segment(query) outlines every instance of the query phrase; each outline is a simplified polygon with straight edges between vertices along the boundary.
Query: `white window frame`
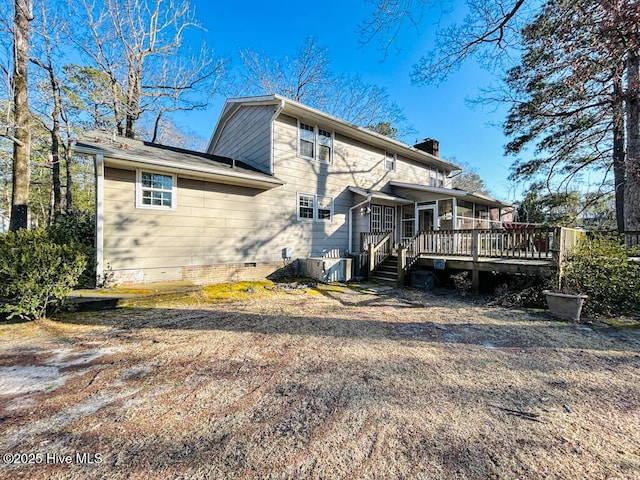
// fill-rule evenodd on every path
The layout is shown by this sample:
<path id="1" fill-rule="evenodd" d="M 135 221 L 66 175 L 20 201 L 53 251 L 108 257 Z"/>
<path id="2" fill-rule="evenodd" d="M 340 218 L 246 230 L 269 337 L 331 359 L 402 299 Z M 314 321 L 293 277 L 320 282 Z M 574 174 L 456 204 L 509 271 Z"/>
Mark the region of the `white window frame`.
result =
<path id="1" fill-rule="evenodd" d="M 302 158 L 323 163 L 332 164 L 334 157 L 335 135 L 333 131 L 323 128 L 313 124 L 304 122 L 298 119 L 297 122 L 297 155 Z M 313 141 L 313 156 L 302 155 L 301 146 L 302 139 L 300 134 L 302 125 L 309 127 L 313 127 L 314 140 Z M 328 161 L 319 159 L 320 146 L 327 146 L 320 142 L 320 131 L 329 133 L 330 143 L 329 147 L 330 149 L 330 157 Z"/>
<path id="2" fill-rule="evenodd" d="M 173 173 L 148 169 L 136 169 L 136 182 L 135 203 L 137 209 L 146 209 L 170 211 L 175 211 L 177 208 L 177 175 Z M 172 178 L 171 199 L 171 206 L 153 205 L 148 205 L 143 203 L 143 190 L 150 190 L 142 186 L 142 177 L 143 173 L 167 176 Z M 170 190 L 160 189 L 150 189 L 151 190 L 167 192 Z"/>
<path id="3" fill-rule="evenodd" d="M 383 209 L 382 221 L 382 225 L 383 231 L 395 231 L 395 207 L 389 206 L 384 206 Z"/>
<path id="4" fill-rule="evenodd" d="M 394 172 L 396 171 L 397 161 L 397 154 L 391 154 L 387 152 L 385 152 L 384 163 L 384 167 L 385 171 Z M 391 168 L 389 168 L 388 164 L 389 160 L 391 163 Z"/>
<path id="5" fill-rule="evenodd" d="M 327 196 L 298 192 L 296 196 L 296 210 L 297 220 L 303 222 L 320 222 L 329 223 L 333 222 L 334 212 L 334 198 Z M 313 218 L 301 217 L 300 212 L 300 201 L 302 197 L 313 198 Z M 319 218 L 319 199 L 329 199 L 329 205 L 330 217 L 326 219 Z"/>
<path id="6" fill-rule="evenodd" d="M 370 222 L 370 231 L 375 233 L 382 232 L 383 224 L 383 207 L 380 205 L 371 205 Z"/>

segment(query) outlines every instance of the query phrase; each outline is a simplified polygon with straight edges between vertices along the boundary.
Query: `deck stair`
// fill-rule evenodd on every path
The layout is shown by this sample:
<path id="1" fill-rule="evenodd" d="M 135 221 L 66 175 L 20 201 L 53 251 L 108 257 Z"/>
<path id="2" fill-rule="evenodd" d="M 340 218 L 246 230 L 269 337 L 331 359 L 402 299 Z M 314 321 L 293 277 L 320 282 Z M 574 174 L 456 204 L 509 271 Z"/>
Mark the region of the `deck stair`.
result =
<path id="1" fill-rule="evenodd" d="M 371 276 L 371 280 L 378 283 L 382 283 L 395 286 L 397 285 L 398 277 L 398 257 L 394 255 L 391 255 L 384 260 L 376 269 Z"/>

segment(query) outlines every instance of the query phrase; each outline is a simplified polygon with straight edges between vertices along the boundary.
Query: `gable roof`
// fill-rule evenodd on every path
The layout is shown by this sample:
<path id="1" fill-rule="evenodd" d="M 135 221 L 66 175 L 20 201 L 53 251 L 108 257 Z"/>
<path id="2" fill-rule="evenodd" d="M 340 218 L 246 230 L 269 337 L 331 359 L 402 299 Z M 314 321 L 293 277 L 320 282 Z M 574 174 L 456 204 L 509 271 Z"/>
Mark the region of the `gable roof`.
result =
<path id="1" fill-rule="evenodd" d="M 233 159 L 190 150 L 112 135 L 107 132 L 94 130 L 85 133 L 84 137 L 75 143 L 73 148 L 75 152 L 93 155 L 101 153 L 111 166 L 160 168 L 187 177 L 211 180 L 220 183 L 261 188 L 271 188 L 285 184 L 284 182 L 272 176 L 263 173 L 251 166 Z"/>
<path id="2" fill-rule="evenodd" d="M 345 136 L 385 150 L 391 153 L 399 154 L 412 160 L 449 171 L 462 170 L 460 166 L 391 138 L 372 131 L 306 105 L 276 94 L 260 96 L 230 98 L 226 101 L 208 145 L 207 151 L 212 152 L 217 144 L 225 124 L 239 109 L 245 106 L 274 105 L 279 112 L 297 118 L 303 118 L 308 121 L 320 124 L 325 128 L 341 134 Z"/>

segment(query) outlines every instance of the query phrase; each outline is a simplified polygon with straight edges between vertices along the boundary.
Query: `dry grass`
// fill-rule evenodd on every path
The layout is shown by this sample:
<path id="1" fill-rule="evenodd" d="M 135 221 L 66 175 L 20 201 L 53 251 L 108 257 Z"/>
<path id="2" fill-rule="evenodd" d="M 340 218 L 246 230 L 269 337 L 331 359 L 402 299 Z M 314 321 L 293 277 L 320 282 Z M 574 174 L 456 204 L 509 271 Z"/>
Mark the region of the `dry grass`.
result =
<path id="1" fill-rule="evenodd" d="M 590 328 L 551 321 L 540 314 L 479 306 L 456 299 L 406 291 L 379 294 L 365 290 L 323 287 L 315 295 L 245 289 L 240 300 L 211 301 L 214 291 L 165 305 L 148 305 L 108 312 L 73 314 L 55 321 L 0 326 L 0 381 L 16 367 L 58 369 L 47 390 L 24 385 L 19 393 L 0 395 L 1 452 L 44 453 L 100 453 L 101 464 L 0 466 L 3 478 L 118 478 L 427 479 L 544 478 L 640 479 L 640 332 L 636 329 Z"/>

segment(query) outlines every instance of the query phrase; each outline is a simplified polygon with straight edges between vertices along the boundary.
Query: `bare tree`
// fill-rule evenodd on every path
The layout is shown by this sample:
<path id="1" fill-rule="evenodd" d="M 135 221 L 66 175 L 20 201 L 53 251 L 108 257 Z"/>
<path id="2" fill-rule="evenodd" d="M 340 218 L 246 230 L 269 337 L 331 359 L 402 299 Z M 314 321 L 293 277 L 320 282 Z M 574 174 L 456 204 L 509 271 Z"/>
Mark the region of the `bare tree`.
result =
<path id="1" fill-rule="evenodd" d="M 330 85 L 329 56 L 327 48 L 318 44 L 316 37 L 308 37 L 293 57 L 286 56 L 282 59 L 275 59 L 251 50 L 240 50 L 240 56 L 244 65 L 244 71 L 243 78 L 245 91 L 257 91 L 263 93 L 277 93 L 296 101 L 307 103 L 323 97 Z"/>
<path id="2" fill-rule="evenodd" d="M 531 17 L 532 11 L 525 0 L 466 0 L 467 14 L 461 23 L 440 25 L 440 21 L 449 12 L 445 3 L 434 0 L 366 0 L 373 8 L 373 14 L 371 18 L 360 25 L 362 41 L 366 43 L 377 39 L 386 55 L 395 42 L 399 34 L 408 27 L 418 30 L 427 19 L 436 18 L 436 42 L 433 50 L 425 53 L 414 67 L 411 78 L 416 84 L 438 83 L 468 59 L 473 57 L 489 64 L 500 63 L 504 56 L 509 55 L 510 47 L 517 45 L 520 30 Z"/>
<path id="3" fill-rule="evenodd" d="M 38 37 L 34 41 L 34 55 L 30 57 L 31 62 L 39 67 L 44 74 L 43 88 L 47 91 L 44 108 L 48 111 L 40 116 L 44 128 L 50 133 L 50 161 L 52 173 L 53 208 L 53 216 L 57 218 L 62 212 L 62 194 L 61 173 L 62 153 L 70 149 L 64 147 L 64 143 L 61 126 L 63 114 L 61 83 L 59 73 L 54 66 L 54 54 L 55 45 L 60 43 L 59 36 L 52 36 L 52 32 L 60 32 L 59 17 L 53 16 L 53 26 L 49 25 L 51 11 L 47 8 L 49 3 L 44 0 L 38 0 L 38 19 L 35 30 Z"/>
<path id="4" fill-rule="evenodd" d="M 293 57 L 286 56 L 282 59 L 277 59 L 249 50 L 240 51 L 244 66 L 242 92 L 256 94 L 279 94 L 291 99 L 322 110 L 360 126 L 370 128 L 375 131 L 394 134 L 392 136 L 402 136 L 415 132 L 407 123 L 400 107 L 392 101 L 386 89 L 379 86 L 365 83 L 359 75 L 334 75 L 330 69 L 330 58 L 328 49 L 318 43 L 314 37 L 308 37 Z"/>
<path id="5" fill-rule="evenodd" d="M 215 93 L 217 82 L 224 73 L 226 60 L 216 58 L 205 46 L 195 54 L 190 53 L 182 43 L 186 29 L 199 28 L 188 0 L 81 0 L 77 9 L 76 2 L 70 1 L 78 20 L 74 26 L 86 35 L 74 33 L 77 45 L 108 78 L 111 96 L 111 104 L 118 133 L 131 138 L 135 137 L 135 124 L 142 115 L 150 113 L 161 117 L 165 112 L 206 107 L 209 97 Z"/>

